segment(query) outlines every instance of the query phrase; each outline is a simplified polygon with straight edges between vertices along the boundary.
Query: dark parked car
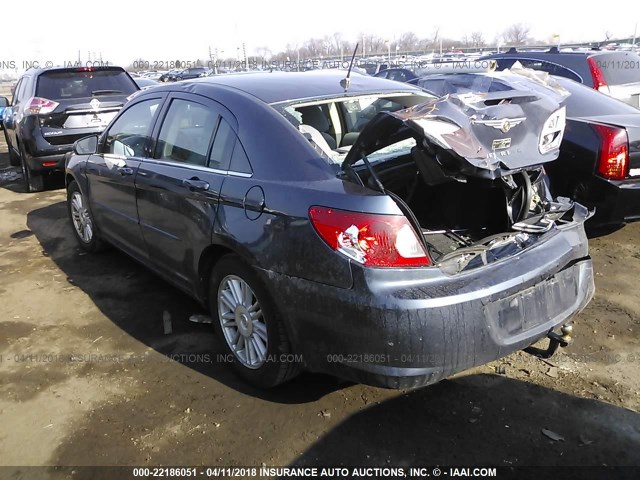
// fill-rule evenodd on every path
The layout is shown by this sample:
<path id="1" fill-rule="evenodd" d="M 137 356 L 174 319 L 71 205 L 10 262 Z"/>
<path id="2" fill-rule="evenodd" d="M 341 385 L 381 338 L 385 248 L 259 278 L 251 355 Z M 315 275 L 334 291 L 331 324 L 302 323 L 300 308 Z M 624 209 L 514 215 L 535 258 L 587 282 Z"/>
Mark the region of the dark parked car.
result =
<path id="1" fill-rule="evenodd" d="M 563 128 L 561 99 L 545 86 L 530 85 L 526 91 L 493 96 L 493 106 L 468 98 L 435 99 L 413 86 L 371 77 L 353 76 L 345 93 L 344 71 L 221 76 L 160 86 L 135 95 L 100 137 L 94 135 L 78 141 L 66 169 L 69 212 L 75 235 L 83 249 L 97 252 L 105 242 L 112 243 L 209 307 L 216 331 L 244 379 L 267 388 L 290 379 L 302 367 L 384 387 L 401 388 L 433 383 L 454 373 L 495 359 L 549 336 L 549 354 L 568 341 L 570 318 L 585 306 L 593 294 L 593 276 L 583 224 L 589 213 L 582 205 L 549 197 L 543 165 L 557 157 Z M 512 134 L 513 156 L 502 157 L 506 143 L 502 129 L 526 114 L 528 121 Z M 513 96 L 521 100 L 518 104 L 503 106 Z M 563 336 L 553 332 L 563 324 Z"/>
<path id="2" fill-rule="evenodd" d="M 158 80 L 161 82 L 175 81 L 175 75 L 181 71 L 177 69 L 174 69 L 164 73 L 160 76 Z"/>
<path id="3" fill-rule="evenodd" d="M 204 67 L 193 67 L 182 70 L 177 71 L 171 75 L 171 73 L 167 75 L 167 81 L 178 81 L 198 78 L 207 75 L 208 69 Z"/>
<path id="4" fill-rule="evenodd" d="M 128 96 L 139 89 L 131 78 L 121 67 L 51 68 L 29 70 L 19 79 L 11 104 L 12 113 L 4 126 L 12 165 L 21 165 L 27 191 L 41 191 L 44 186 L 44 174 L 57 170 L 64 170 L 64 155 L 71 150 L 75 141 L 92 133 L 101 132 L 123 106 Z"/>
<path id="5" fill-rule="evenodd" d="M 555 76 L 557 82 L 570 93 L 565 102 L 567 111 L 567 124 L 558 160 L 545 166 L 551 181 L 552 193 L 556 195 L 567 196 L 590 208 L 596 208 L 596 214 L 588 223 L 588 227 L 601 227 L 607 225 L 616 225 L 640 219 L 640 111 L 624 103 L 571 80 Z M 503 90 L 505 73 L 499 72 L 487 75 L 475 74 L 425 76 L 417 81 L 419 86 L 436 95 L 473 92 L 479 93 Z"/>
<path id="6" fill-rule="evenodd" d="M 419 77 L 414 72 L 408 69 L 404 68 L 388 68 L 378 72 L 374 76 L 379 78 L 383 78 L 403 82 L 408 82 Z"/>
<path id="7" fill-rule="evenodd" d="M 565 77 L 588 86 L 640 109 L 640 57 L 636 52 L 622 51 L 604 51 L 597 50 L 568 52 L 560 51 L 555 47 L 546 52 L 539 52 L 519 51 L 512 49 L 504 53 L 489 55 L 480 60 L 493 59 L 497 61 L 498 70 L 509 68 L 517 61 L 527 68 L 544 71 L 550 74 Z"/>
<path id="8" fill-rule="evenodd" d="M 142 90 L 144 90 L 160 85 L 158 81 L 151 79 L 143 77 L 137 77 L 139 78 L 134 78 L 134 81 L 138 87 Z"/>
<path id="9" fill-rule="evenodd" d="M 3 119 L 5 108 L 9 107 L 8 106 L 8 100 L 4 97 L 0 97 L 0 129 L 3 129 Z"/>

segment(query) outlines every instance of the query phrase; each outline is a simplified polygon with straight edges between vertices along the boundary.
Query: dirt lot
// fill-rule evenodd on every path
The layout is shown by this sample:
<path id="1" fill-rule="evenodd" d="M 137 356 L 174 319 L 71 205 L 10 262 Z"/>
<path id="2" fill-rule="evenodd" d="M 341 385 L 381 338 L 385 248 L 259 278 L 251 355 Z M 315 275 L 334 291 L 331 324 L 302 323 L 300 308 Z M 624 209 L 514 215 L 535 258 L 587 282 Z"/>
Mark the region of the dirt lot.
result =
<path id="1" fill-rule="evenodd" d="M 36 194 L 24 194 L 18 169 L 8 167 L 5 139 L 0 135 L 0 373 L 0 465 L 398 465 L 433 464 L 456 465 L 640 465 L 640 302 L 637 291 L 640 274 L 640 223 L 590 241 L 596 272 L 597 297 L 575 320 L 575 344 L 547 362 L 519 353 L 427 388 L 410 391 L 385 391 L 308 373 L 275 390 L 266 392 L 247 387 L 214 355 L 221 350 L 208 325 L 189 323 L 188 316 L 201 310 L 195 302 L 116 250 L 88 256 L 76 248 L 67 218 L 64 191 L 59 188 Z M 162 317 L 169 312 L 173 331 L 166 335 Z M 34 478 L 20 468 L 10 478 Z M 45 476 L 58 477 L 59 472 L 47 471 Z"/>

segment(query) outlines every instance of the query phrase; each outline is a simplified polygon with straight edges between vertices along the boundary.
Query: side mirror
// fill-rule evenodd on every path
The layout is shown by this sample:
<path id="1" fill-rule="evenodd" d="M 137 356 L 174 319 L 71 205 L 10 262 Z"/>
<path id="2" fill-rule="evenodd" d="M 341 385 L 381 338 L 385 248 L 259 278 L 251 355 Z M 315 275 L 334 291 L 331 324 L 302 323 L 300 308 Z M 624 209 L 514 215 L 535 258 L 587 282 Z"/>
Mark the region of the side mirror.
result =
<path id="1" fill-rule="evenodd" d="M 9 102 L 7 98 L 5 97 L 0 97 L 0 107 L 5 107 L 9 106 Z"/>
<path id="2" fill-rule="evenodd" d="M 74 152 L 79 155 L 89 155 L 97 153 L 98 135 L 91 135 L 80 139 L 75 142 L 73 148 Z"/>

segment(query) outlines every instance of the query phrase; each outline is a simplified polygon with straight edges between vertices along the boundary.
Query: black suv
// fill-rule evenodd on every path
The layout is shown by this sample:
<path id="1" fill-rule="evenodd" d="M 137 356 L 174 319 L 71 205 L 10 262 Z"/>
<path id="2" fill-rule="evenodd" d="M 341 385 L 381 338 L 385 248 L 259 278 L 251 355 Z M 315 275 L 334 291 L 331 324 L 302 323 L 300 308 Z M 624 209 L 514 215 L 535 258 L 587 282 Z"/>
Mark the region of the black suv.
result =
<path id="1" fill-rule="evenodd" d="M 127 97 L 139 89 L 130 76 L 121 67 L 103 67 L 65 68 L 59 67 L 29 70 L 18 80 L 11 104 L 11 114 L 5 123 L 5 134 L 12 166 L 21 165 L 27 191 L 41 191 L 44 186 L 44 174 L 55 170 L 64 171 L 64 155 L 71 150 L 75 141 L 90 134 L 101 132 L 127 101 Z"/>
<path id="2" fill-rule="evenodd" d="M 640 109 L 640 56 L 634 52 L 626 51 L 613 51 L 597 50 L 564 52 L 553 46 L 549 51 L 518 51 L 514 48 L 504 53 L 489 55 L 479 60 L 492 59 L 497 60 L 497 69 L 502 70 L 511 67 L 517 60 L 525 67 L 546 72 L 550 74 L 565 77 L 586 85 Z"/>

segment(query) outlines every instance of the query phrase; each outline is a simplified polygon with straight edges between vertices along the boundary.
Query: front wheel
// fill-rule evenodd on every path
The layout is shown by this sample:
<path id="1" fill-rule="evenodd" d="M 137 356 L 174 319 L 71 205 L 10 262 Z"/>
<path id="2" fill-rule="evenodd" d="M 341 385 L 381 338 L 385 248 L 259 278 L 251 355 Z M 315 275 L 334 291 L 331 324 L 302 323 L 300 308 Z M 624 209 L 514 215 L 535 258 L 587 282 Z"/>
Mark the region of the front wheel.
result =
<path id="1" fill-rule="evenodd" d="M 222 340 L 226 348 L 234 357 L 233 365 L 237 372 L 252 385 L 262 388 L 274 387 L 294 377 L 299 372 L 301 365 L 299 358 L 292 354 L 290 344 L 284 327 L 274 304 L 256 273 L 236 255 L 227 255 L 218 261 L 212 271 L 209 294 L 210 306 L 214 328 L 218 337 Z"/>
<path id="2" fill-rule="evenodd" d="M 81 247 L 85 250 L 91 252 L 97 252 L 103 249 L 103 243 L 99 237 L 93 217 L 88 207 L 87 201 L 76 182 L 72 181 L 69 185 L 67 191 L 67 201 L 69 214 L 75 235 L 76 239 Z"/>

